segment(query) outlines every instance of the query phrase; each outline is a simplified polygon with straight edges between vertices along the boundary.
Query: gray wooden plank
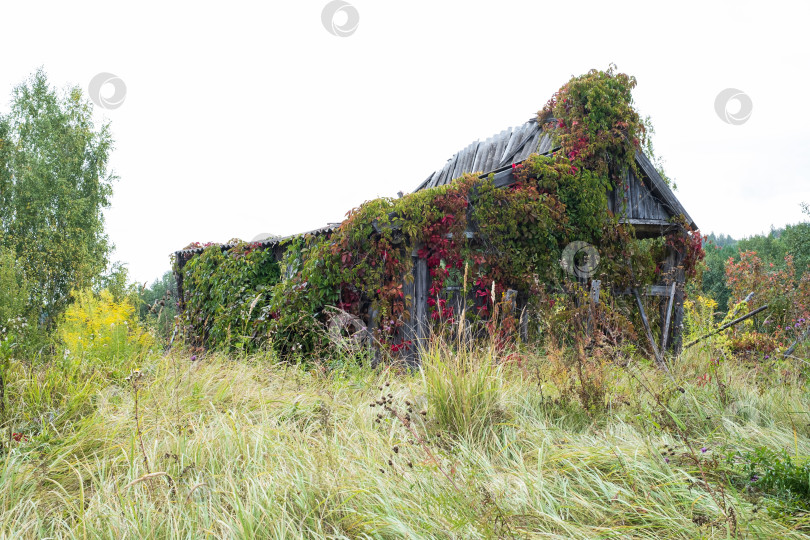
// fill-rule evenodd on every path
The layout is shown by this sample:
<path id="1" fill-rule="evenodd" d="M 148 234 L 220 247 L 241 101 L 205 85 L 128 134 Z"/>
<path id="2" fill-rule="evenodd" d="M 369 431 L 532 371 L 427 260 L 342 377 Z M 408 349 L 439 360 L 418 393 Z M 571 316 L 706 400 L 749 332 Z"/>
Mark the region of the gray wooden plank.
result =
<path id="1" fill-rule="evenodd" d="M 498 167 L 504 166 L 510 164 L 506 162 L 508 157 L 510 163 L 511 161 L 510 154 L 515 147 L 517 143 L 515 136 L 515 132 L 518 128 L 509 128 L 508 140 L 507 141 L 504 150 L 503 155 L 498 165 Z"/>
<path id="2" fill-rule="evenodd" d="M 454 165 L 456 156 L 453 156 L 445 165 L 440 176 L 439 180 L 436 185 L 442 185 L 447 184 L 451 180 L 450 176 L 452 172 Z"/>
<path id="3" fill-rule="evenodd" d="M 502 160 L 502 166 L 509 165 L 516 162 L 515 156 L 520 149 L 519 147 L 525 138 L 525 134 L 530 127 L 528 122 L 513 129 L 510 140 L 510 147 Z"/>
<path id="4" fill-rule="evenodd" d="M 479 143 L 480 142 L 476 141 L 470 145 L 470 150 L 467 154 L 464 162 L 462 166 L 463 173 L 472 173 L 476 171 L 473 168 L 474 160 L 477 153 Z"/>
<path id="5" fill-rule="evenodd" d="M 477 145 L 471 143 L 466 149 L 462 157 L 459 162 L 456 177 L 458 177 L 466 173 L 470 172 L 469 168 L 471 165 L 471 159 L 476 149 Z"/>
<path id="6" fill-rule="evenodd" d="M 457 154 L 453 168 L 451 173 L 450 180 L 451 181 L 457 178 L 461 175 L 461 165 L 470 149 L 469 145 Z"/>
<path id="7" fill-rule="evenodd" d="M 491 166 L 492 170 L 499 168 L 503 159 L 504 155 L 504 151 L 509 140 L 510 136 L 510 130 L 503 130 L 498 136 L 494 154 L 493 161 Z"/>
<path id="8" fill-rule="evenodd" d="M 522 161 L 529 157 L 531 154 L 536 152 L 538 144 L 541 131 L 535 123 L 536 128 L 531 130 L 528 134 L 529 139 L 519 154 L 519 161 Z"/>
<path id="9" fill-rule="evenodd" d="M 440 169 L 435 172 L 434 173 L 427 185 L 426 188 L 431 188 L 436 186 L 439 179 L 441 175 L 441 170 L 443 169 Z"/>
<path id="10" fill-rule="evenodd" d="M 628 187 L 629 187 L 629 210 L 628 217 L 638 219 L 640 218 L 638 210 L 638 200 L 637 179 L 631 170 L 629 177 Z"/>
<path id="11" fill-rule="evenodd" d="M 651 181 L 654 192 L 659 195 L 673 215 L 682 214 L 693 228 L 697 228 L 695 223 L 686 211 L 669 187 L 643 152 L 637 151 L 635 156 L 636 162 Z"/>
<path id="12" fill-rule="evenodd" d="M 480 169 L 478 168 L 481 158 L 481 151 L 484 144 L 481 140 L 476 141 L 475 153 L 472 157 L 470 168 L 471 172 L 480 172 Z"/>
<path id="13" fill-rule="evenodd" d="M 427 268 L 427 261 L 424 259 L 416 259 L 414 266 L 414 299 L 416 307 L 415 330 L 413 346 L 417 353 L 427 346 L 426 342 L 429 331 L 429 319 L 427 311 L 427 303 L 428 291 L 430 287 L 430 278 Z"/>
<path id="14" fill-rule="evenodd" d="M 436 186 L 439 185 L 440 181 L 441 181 L 442 173 L 446 167 L 446 163 L 445 166 L 438 170 L 436 172 L 428 185 L 428 189 Z"/>
<path id="15" fill-rule="evenodd" d="M 640 297 L 637 290 L 633 287 L 632 292 L 635 297 L 645 331 L 654 353 L 656 360 L 660 367 L 666 368 L 663 358 L 652 335 L 651 329 Z"/>
<path id="16" fill-rule="evenodd" d="M 669 297 L 668 305 L 666 309 L 666 316 L 664 325 L 662 329 L 662 339 L 661 350 L 663 354 L 667 351 L 669 331 L 672 312 L 674 301 L 676 287 L 676 283 L 674 281 L 671 286 L 671 289 Z"/>
<path id="17" fill-rule="evenodd" d="M 433 173 L 427 177 L 427 179 L 422 182 L 414 191 L 418 191 L 425 188 L 425 187 L 429 185 L 430 181 L 435 174 L 435 172 Z"/>
<path id="18" fill-rule="evenodd" d="M 532 124 L 529 122 L 521 126 L 520 129 L 515 132 L 514 137 L 516 137 L 515 144 L 511 152 L 515 155 L 509 160 L 510 164 L 522 161 L 519 157 L 525 148 L 525 145 L 532 130 Z"/>
<path id="19" fill-rule="evenodd" d="M 630 194 L 629 190 L 630 178 L 630 172 L 626 171 L 624 175 L 623 181 L 622 185 L 620 189 L 621 193 L 621 198 L 620 213 L 623 219 L 629 219 L 630 205 Z"/>
<path id="20" fill-rule="evenodd" d="M 417 190 L 426 188 L 433 187 L 437 178 L 440 173 L 441 172 L 437 170 L 429 177 L 422 187 L 418 188 L 417 188 L 416 192 Z"/>
<path id="21" fill-rule="evenodd" d="M 474 167 L 475 171 L 486 172 L 484 168 L 486 157 L 488 153 L 491 142 L 491 138 L 483 141 L 479 145 Z"/>
<path id="22" fill-rule="evenodd" d="M 414 341 L 416 334 L 416 327 L 415 323 L 417 316 L 416 312 L 418 304 L 414 293 L 415 289 L 415 282 L 417 257 L 413 255 L 412 260 L 413 263 L 411 279 L 407 279 L 403 278 L 402 288 L 406 301 L 405 307 L 408 312 L 409 316 L 403 323 L 401 331 L 401 337 L 403 342 Z M 408 363 L 413 364 L 417 360 L 415 350 L 412 346 L 411 350 L 407 350 L 403 355 Z M 407 301 L 410 297 L 410 302 Z"/>
<path id="23" fill-rule="evenodd" d="M 487 152 L 484 163 L 482 167 L 482 173 L 490 173 L 493 169 L 493 164 L 497 141 L 494 137 L 490 143 Z"/>
<path id="24" fill-rule="evenodd" d="M 538 153 L 545 154 L 551 151 L 552 145 L 552 137 L 551 133 L 543 132 L 541 136 L 541 140 L 538 149 Z"/>

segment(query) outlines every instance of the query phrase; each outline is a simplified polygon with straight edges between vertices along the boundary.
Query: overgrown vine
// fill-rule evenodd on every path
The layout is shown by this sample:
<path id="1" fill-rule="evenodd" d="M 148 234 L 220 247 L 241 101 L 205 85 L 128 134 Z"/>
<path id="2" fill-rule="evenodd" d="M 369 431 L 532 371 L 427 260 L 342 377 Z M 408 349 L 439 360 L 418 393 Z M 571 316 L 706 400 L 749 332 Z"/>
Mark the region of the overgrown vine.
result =
<path id="1" fill-rule="evenodd" d="M 492 179 L 467 174 L 444 186 L 417 192 L 398 199 L 379 198 L 350 211 L 341 226 L 328 234 L 295 238 L 281 247 L 283 255 L 277 263 L 272 250 L 259 250 L 257 245 L 241 243 L 225 252 L 219 245 L 210 246 L 183 266 L 185 290 L 185 322 L 191 333 L 207 346 L 256 347 L 266 343 L 285 354 L 310 354 L 328 342 L 322 328 L 336 308 L 375 326 L 376 338 L 397 352 L 407 348 L 403 329 L 411 317 L 413 299 L 406 294 L 414 260 L 424 260 L 429 273 L 428 312 L 433 321 L 455 322 L 462 312 L 472 321 L 489 318 L 493 305 L 509 287 L 538 303 L 548 301 L 566 277 L 558 263 L 564 246 L 577 239 L 597 245 L 603 261 L 598 276 L 617 286 L 628 286 L 631 280 L 653 282 L 657 273 L 650 249 L 634 239 L 631 228 L 618 226 L 620 216 L 608 211 L 608 192 L 617 187 L 627 169 L 635 167 L 635 153 L 645 141 L 646 127 L 633 107 L 634 78 L 610 69 L 573 78 L 555 94 L 538 116 L 553 134 L 555 151 L 546 156 L 534 154 L 513 168 L 514 182 L 506 188 L 496 187 Z M 701 252 L 691 236 L 682 246 L 691 252 L 691 265 Z M 628 260 L 635 272 L 627 270 Z"/>

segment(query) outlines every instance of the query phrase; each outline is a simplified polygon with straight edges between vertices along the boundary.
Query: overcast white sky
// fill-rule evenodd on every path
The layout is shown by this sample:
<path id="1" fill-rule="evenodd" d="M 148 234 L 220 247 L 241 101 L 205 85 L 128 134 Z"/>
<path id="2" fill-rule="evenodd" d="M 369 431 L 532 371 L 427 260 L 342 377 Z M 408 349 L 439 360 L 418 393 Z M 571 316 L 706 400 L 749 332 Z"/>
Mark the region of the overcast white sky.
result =
<path id="1" fill-rule="evenodd" d="M 134 280 L 151 281 L 169 268 L 169 254 L 193 241 L 226 241 L 234 236 L 249 240 L 259 233 L 292 234 L 341 220 L 347 210 L 369 199 L 410 191 L 466 144 L 527 121 L 569 77 L 616 62 L 620 71 L 637 76 L 636 103 L 642 115 L 650 115 L 656 128 L 655 145 L 678 189 L 675 193 L 703 231 L 742 237 L 803 220 L 798 202 L 810 200 L 810 115 L 805 97 L 810 79 L 810 47 L 807 40 L 810 2 L 654 2 L 414 1 L 350 0 L 360 17 L 356 32 L 344 38 L 329 34 L 320 19 L 327 0 L 275 2 L 42 2 L 5 2 L 2 8 L 4 50 L 0 62 L 0 111 L 7 112 L 11 89 L 41 65 L 58 88 L 77 83 L 85 89 L 98 72 L 111 72 L 127 83 L 124 103 L 114 111 L 97 108 L 98 119 L 110 119 L 117 145 L 111 163 L 119 178 L 106 230 L 117 247 L 114 257 L 128 264 Z M 741 89 L 754 103 L 750 119 L 742 125 L 725 124 L 714 111 L 715 96 L 727 87 Z"/>

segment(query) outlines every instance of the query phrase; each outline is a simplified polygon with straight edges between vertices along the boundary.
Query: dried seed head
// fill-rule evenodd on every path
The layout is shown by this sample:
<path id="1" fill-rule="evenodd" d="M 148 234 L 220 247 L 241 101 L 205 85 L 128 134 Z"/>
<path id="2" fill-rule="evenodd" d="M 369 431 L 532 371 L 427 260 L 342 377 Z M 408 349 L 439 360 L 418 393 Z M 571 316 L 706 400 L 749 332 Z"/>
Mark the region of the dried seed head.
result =
<path id="1" fill-rule="evenodd" d="M 390 458 L 388 461 L 388 465 L 391 467 L 393 467 L 393 462 Z"/>

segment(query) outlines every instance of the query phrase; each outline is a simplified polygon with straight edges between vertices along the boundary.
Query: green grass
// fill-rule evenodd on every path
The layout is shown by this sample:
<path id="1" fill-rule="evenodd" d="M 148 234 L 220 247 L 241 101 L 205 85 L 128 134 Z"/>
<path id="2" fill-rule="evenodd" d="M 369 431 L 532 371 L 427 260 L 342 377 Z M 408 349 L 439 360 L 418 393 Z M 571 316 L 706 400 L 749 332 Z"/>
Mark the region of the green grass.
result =
<path id="1" fill-rule="evenodd" d="M 7 538 L 715 538 L 800 538 L 810 531 L 807 515 L 772 516 L 765 510 L 764 499 L 740 473 L 740 457 L 762 446 L 804 460 L 810 450 L 810 395 L 799 366 L 766 367 L 726 365 L 710 370 L 709 357 L 699 351 L 681 359 L 673 370 L 674 383 L 653 367 L 634 363 L 624 368 L 601 364 L 600 380 L 606 391 L 603 406 L 583 408 L 573 377 L 552 354 L 526 353 L 516 360 L 496 362 L 490 349 L 452 354 L 445 345 L 430 349 L 422 372 L 406 373 L 389 368 L 350 367 L 334 371 L 280 364 L 259 356 L 238 361 L 210 354 L 192 363 L 183 351 L 143 360 L 138 400 L 139 420 L 149 471 L 158 474 L 149 478 L 136 432 L 134 390 L 122 376 L 98 377 L 93 369 L 19 364 L 12 375 L 9 401 L 13 431 L 27 434 L 29 441 L 14 442 L 0 465 L 0 535 Z M 711 383 L 700 387 L 698 376 L 715 373 Z M 719 373 L 725 388 L 715 384 Z"/>

